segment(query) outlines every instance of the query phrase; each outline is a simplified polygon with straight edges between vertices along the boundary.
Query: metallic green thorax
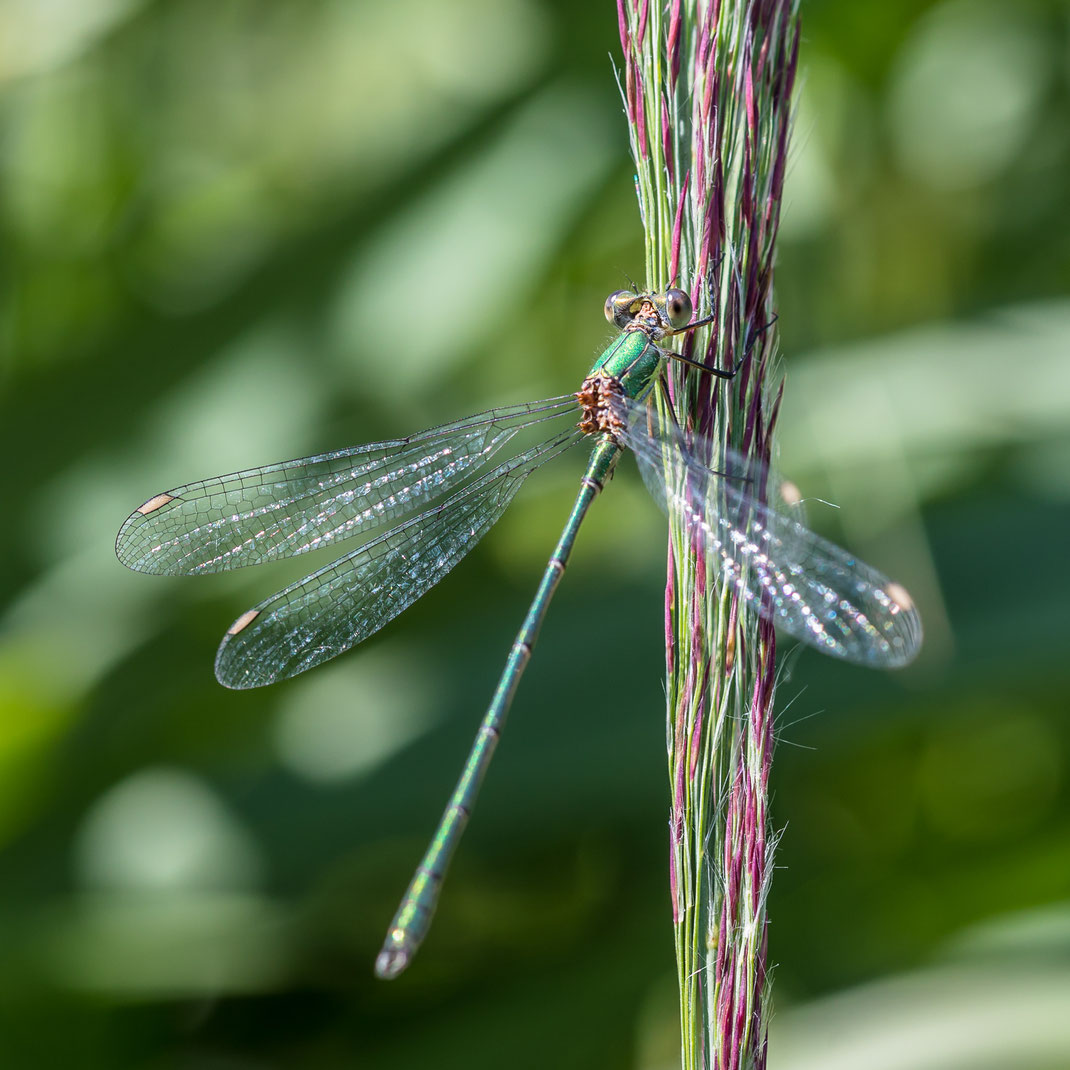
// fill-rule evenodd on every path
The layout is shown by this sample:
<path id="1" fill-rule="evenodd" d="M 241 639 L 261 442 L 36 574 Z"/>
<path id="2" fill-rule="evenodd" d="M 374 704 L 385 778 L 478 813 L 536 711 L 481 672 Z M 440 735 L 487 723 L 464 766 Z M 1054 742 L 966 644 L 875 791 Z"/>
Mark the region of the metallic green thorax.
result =
<path id="1" fill-rule="evenodd" d="M 638 399 L 645 395 L 653 383 L 662 359 L 661 354 L 643 330 L 625 330 L 611 343 L 595 362 L 591 369 L 592 373 L 601 370 L 619 380 L 627 396 Z"/>

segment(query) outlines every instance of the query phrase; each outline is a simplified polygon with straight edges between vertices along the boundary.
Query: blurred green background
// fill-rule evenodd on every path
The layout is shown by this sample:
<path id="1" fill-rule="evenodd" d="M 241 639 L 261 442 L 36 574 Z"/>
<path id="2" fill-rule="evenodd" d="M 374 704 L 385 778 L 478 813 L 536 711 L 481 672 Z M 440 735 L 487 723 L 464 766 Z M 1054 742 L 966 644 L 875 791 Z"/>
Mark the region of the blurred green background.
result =
<path id="1" fill-rule="evenodd" d="M 600 304 L 643 266 L 625 129 L 608 54 L 620 51 L 612 0 L 304 0 L 5 0 L 0 6 L 0 219 L 3 494 L 0 649 L 0 1057 L 4 1066 L 208 1070 L 369 1067 L 675 1067 L 675 988 L 668 894 L 661 630 L 663 522 L 628 462 L 593 512 L 544 632 L 428 940 L 411 972 L 390 985 L 372 979 L 374 954 L 454 779 L 572 495 L 579 455 L 542 472 L 463 567 L 355 655 L 265 692 L 226 693 L 211 676 L 215 644 L 234 616 L 299 573 L 292 566 L 182 582 L 128 574 L 111 554 L 119 522 L 149 494 L 199 476 L 417 430 L 486 407 L 572 390 L 608 335 Z M 776 983 L 771 1068 L 1070 1067 L 1070 745 L 1068 631 L 1070 512 L 1070 4 L 1055 2 L 805 0 L 800 98 L 777 277 L 787 389 L 781 434 L 783 468 L 811 497 L 810 522 L 908 585 L 924 612 L 927 645 L 917 665 L 890 676 L 833 663 L 809 651 L 785 658 L 773 811 L 783 837 L 769 914 Z"/>

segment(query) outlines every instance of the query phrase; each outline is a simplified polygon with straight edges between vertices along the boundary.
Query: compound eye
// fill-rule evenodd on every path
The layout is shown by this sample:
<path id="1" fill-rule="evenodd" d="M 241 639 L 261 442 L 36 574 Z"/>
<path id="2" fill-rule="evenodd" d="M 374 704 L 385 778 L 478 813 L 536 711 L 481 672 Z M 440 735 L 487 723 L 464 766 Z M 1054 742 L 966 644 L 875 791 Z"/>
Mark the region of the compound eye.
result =
<path id="1" fill-rule="evenodd" d="M 610 323 L 619 323 L 618 317 L 627 315 L 629 307 L 637 296 L 633 292 L 625 290 L 618 290 L 607 297 L 604 308 L 605 316 Z"/>
<path id="2" fill-rule="evenodd" d="M 680 289 L 671 288 L 665 292 L 665 306 L 666 316 L 672 328 L 677 329 L 684 327 L 689 323 L 692 317 L 692 303 L 688 294 Z"/>

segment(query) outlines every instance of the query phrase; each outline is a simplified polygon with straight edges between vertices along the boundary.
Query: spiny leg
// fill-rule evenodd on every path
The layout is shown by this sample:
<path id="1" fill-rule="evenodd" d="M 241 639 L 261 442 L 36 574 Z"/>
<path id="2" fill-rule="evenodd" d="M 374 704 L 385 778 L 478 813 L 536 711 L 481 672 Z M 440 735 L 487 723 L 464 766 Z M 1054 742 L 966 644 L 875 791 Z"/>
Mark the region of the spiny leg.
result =
<path id="1" fill-rule="evenodd" d="M 734 379 L 750 355 L 760 335 L 777 321 L 778 316 L 774 315 L 767 323 L 757 329 L 742 355 L 730 371 L 715 368 L 707 365 L 676 351 L 655 346 L 663 357 L 681 362 L 721 379 L 728 380 Z M 711 315 L 702 319 L 694 322 L 674 332 L 674 335 L 685 333 L 714 322 L 715 316 Z"/>

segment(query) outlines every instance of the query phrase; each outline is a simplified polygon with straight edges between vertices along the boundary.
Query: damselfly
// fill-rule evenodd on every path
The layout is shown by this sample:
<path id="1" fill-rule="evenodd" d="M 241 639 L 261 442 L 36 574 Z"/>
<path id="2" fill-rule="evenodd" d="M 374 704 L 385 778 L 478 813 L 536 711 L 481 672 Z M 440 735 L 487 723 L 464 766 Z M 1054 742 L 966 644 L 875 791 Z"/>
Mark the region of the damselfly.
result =
<path id="1" fill-rule="evenodd" d="M 598 358 L 577 394 L 491 410 L 417 435 L 233 473 L 170 489 L 149 499 L 124 522 L 115 545 L 120 562 L 137 571 L 173 575 L 212 573 L 304 553 L 385 526 L 387 530 L 243 613 L 226 632 L 215 659 L 215 675 L 224 686 L 247 689 L 286 679 L 331 659 L 379 630 L 447 574 L 493 525 L 534 470 L 583 440 L 594 444 L 576 499 L 511 651 L 458 783 L 428 849 L 395 915 L 375 969 L 389 979 L 404 970 L 426 934 L 445 874 L 498 741 L 505 718 L 582 521 L 626 446 L 634 452 L 649 490 L 711 560 L 741 601 L 794 637 L 834 656 L 877 667 L 897 667 L 913 659 L 921 643 L 921 621 L 904 588 L 765 503 L 766 473 L 752 462 L 720 449 L 717 472 L 699 460 L 705 453 L 669 422 L 655 418 L 648 400 L 666 358 L 696 363 L 661 343 L 712 321 L 692 318 L 692 300 L 680 289 L 660 293 L 617 291 L 606 300 L 606 316 L 621 332 Z M 542 441 L 484 471 L 503 447 L 529 428 L 546 429 Z M 747 355 L 732 370 L 702 369 L 731 380 Z"/>

